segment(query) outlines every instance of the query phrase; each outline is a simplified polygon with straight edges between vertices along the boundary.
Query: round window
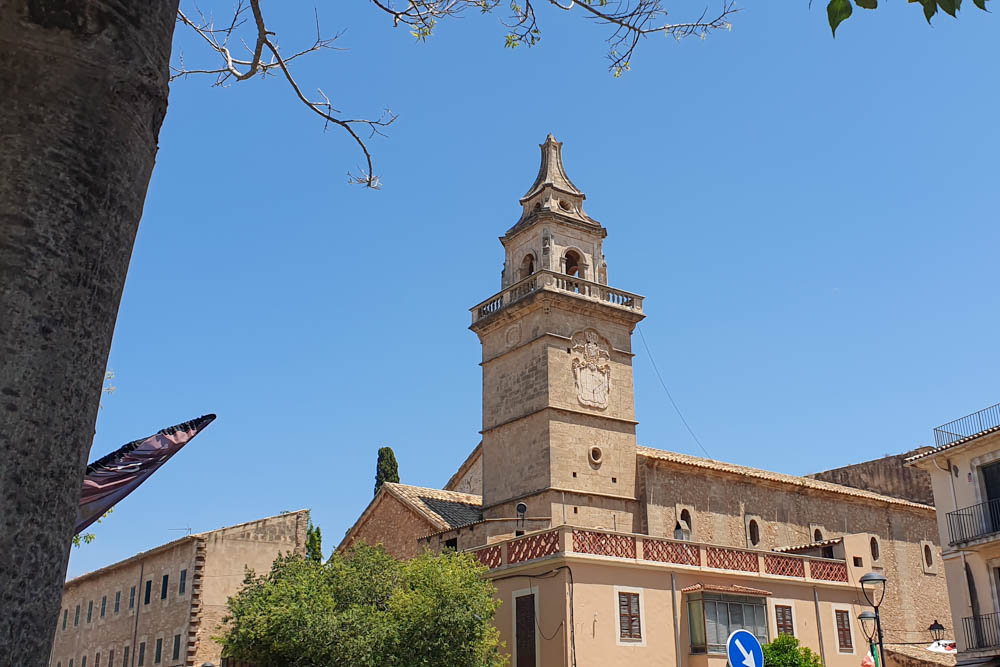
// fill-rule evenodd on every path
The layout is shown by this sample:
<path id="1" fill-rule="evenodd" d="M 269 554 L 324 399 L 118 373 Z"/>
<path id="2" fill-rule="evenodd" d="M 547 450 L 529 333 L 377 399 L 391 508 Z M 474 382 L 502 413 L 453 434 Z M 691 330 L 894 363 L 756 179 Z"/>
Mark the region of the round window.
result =
<path id="1" fill-rule="evenodd" d="M 590 447 L 589 456 L 590 462 L 595 465 L 599 465 L 602 461 L 603 454 L 601 448 L 596 446 Z"/>
<path id="2" fill-rule="evenodd" d="M 933 564 L 933 556 L 932 551 L 929 545 L 924 545 L 924 559 L 927 567 L 931 567 Z"/>
<path id="3" fill-rule="evenodd" d="M 880 552 L 878 540 L 873 536 L 870 541 L 870 548 L 871 556 L 873 561 L 878 561 L 880 557 Z"/>
<path id="4" fill-rule="evenodd" d="M 559 200 L 559 206 L 563 211 L 567 211 L 567 212 L 572 210 L 572 207 L 570 203 L 564 200 Z"/>

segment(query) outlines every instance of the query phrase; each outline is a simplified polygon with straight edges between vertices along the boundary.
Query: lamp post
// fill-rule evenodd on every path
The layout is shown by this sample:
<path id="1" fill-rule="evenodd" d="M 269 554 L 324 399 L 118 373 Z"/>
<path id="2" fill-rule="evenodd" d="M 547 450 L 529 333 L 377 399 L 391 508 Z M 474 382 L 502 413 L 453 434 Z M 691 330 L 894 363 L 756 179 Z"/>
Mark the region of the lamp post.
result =
<path id="1" fill-rule="evenodd" d="M 867 602 L 874 610 L 874 615 L 875 632 L 878 643 L 880 665 L 884 667 L 885 663 L 884 648 L 884 637 L 880 621 L 879 608 L 884 599 L 887 580 L 884 575 L 874 572 L 870 572 L 860 577 L 861 588 Z"/>
<path id="2" fill-rule="evenodd" d="M 932 636 L 935 641 L 939 641 L 943 639 L 945 631 L 945 627 L 939 623 L 939 622 L 936 618 L 928 629 Z"/>
<path id="3" fill-rule="evenodd" d="M 876 618 L 874 613 L 866 610 L 858 615 L 859 620 L 864 634 L 868 643 L 869 649 L 875 661 L 877 667 L 882 667 L 875 642 L 876 632 Z"/>

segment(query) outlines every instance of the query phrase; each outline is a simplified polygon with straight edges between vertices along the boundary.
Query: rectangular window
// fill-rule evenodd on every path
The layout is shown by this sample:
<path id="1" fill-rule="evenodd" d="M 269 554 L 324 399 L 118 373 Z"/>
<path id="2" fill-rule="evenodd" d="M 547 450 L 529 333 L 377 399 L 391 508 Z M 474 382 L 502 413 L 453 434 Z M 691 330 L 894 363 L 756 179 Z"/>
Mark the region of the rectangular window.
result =
<path id="1" fill-rule="evenodd" d="M 173 643 L 172 660 L 178 660 L 180 652 L 180 645 L 181 635 L 177 633 L 174 637 Z"/>
<path id="2" fill-rule="evenodd" d="M 64 612 L 62 623 L 62 629 L 65 630 L 67 626 L 68 614 L 68 609 L 65 609 Z"/>
<path id="3" fill-rule="evenodd" d="M 80 605 L 77 605 L 75 609 L 74 626 L 78 626 L 80 618 Z"/>
<path id="4" fill-rule="evenodd" d="M 93 600 L 90 600 L 88 605 L 87 618 L 87 623 L 91 623 L 92 621 L 93 604 Z M 83 666 L 81 662 L 81 667 L 85 667 Z"/>
<path id="5" fill-rule="evenodd" d="M 152 579 L 146 581 L 146 584 L 144 598 L 144 604 L 149 605 L 151 597 L 151 593 Z"/>
<path id="6" fill-rule="evenodd" d="M 120 610 L 120 605 L 121 591 L 117 591 L 115 596 L 114 611 L 115 614 L 118 614 Z"/>
<path id="7" fill-rule="evenodd" d="M 87 663 L 87 657 L 85 654 L 81 659 L 81 667 L 86 667 Z"/>
<path id="8" fill-rule="evenodd" d="M 124 646 L 123 651 L 123 658 L 122 667 L 129 667 L 129 646 Z"/>
<path id="9" fill-rule="evenodd" d="M 641 623 L 639 605 L 639 593 L 618 593 L 619 600 L 620 636 L 623 639 L 641 639 Z"/>
<path id="10" fill-rule="evenodd" d="M 110 649 L 109 652 L 108 667 L 114 667 L 114 653 L 115 653 L 114 649 Z"/>
<path id="11" fill-rule="evenodd" d="M 183 568 L 180 572 L 179 583 L 179 587 L 178 591 L 179 595 L 184 595 L 186 590 L 186 582 L 187 570 Z"/>
<path id="12" fill-rule="evenodd" d="M 792 610 L 791 606 L 781 605 L 775 605 L 775 614 L 776 626 L 778 635 L 790 635 L 794 636 L 794 632 L 792 618 Z"/>
<path id="13" fill-rule="evenodd" d="M 100 667 L 100 656 L 101 656 L 100 652 L 97 652 L 95 656 L 94 666 L 96 667 Z"/>
<path id="14" fill-rule="evenodd" d="M 162 578 L 161 591 L 161 600 L 165 600 L 167 598 L 168 584 L 168 575 L 164 574 Z"/>
<path id="15" fill-rule="evenodd" d="M 132 586 L 130 590 L 129 609 L 133 609 L 135 602 L 136 587 Z"/>
<path id="16" fill-rule="evenodd" d="M 835 613 L 838 641 L 840 651 L 853 651 L 853 647 L 850 624 L 850 615 L 848 611 L 840 610 L 836 610 Z"/>
<path id="17" fill-rule="evenodd" d="M 70 658 L 68 663 L 69 667 L 73 667 L 74 663 L 73 659 L 71 658 Z"/>
<path id="18" fill-rule="evenodd" d="M 145 653 L 145 642 L 141 642 L 138 649 L 138 655 L 137 659 L 138 663 L 138 667 L 143 667 L 144 663 Z"/>
<path id="19" fill-rule="evenodd" d="M 100 618 L 104 618 L 106 613 L 107 601 L 107 597 L 105 594 L 102 598 L 100 613 Z"/>
<path id="20" fill-rule="evenodd" d="M 739 629 L 744 629 L 752 633 L 763 644 L 768 642 L 765 602 L 763 598 L 725 595 L 708 593 L 697 593 L 688 596 L 689 628 L 692 653 L 713 653 L 724 654 L 727 639 L 732 632 Z"/>
<path id="21" fill-rule="evenodd" d="M 154 664 L 158 664 L 161 662 L 162 652 L 162 638 L 157 638 L 155 647 L 154 658 Z"/>

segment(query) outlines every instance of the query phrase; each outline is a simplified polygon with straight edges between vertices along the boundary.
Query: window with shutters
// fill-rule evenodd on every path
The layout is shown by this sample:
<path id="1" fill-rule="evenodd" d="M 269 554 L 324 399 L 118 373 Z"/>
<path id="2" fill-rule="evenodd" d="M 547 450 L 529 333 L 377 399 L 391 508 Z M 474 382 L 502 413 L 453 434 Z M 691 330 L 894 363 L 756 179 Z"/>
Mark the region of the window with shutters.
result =
<path id="1" fill-rule="evenodd" d="M 68 609 L 65 609 L 64 612 L 62 623 L 62 630 L 66 630 L 67 625 L 68 613 Z"/>
<path id="2" fill-rule="evenodd" d="M 105 616 L 107 604 L 107 597 L 105 594 L 102 598 L 100 612 L 100 618 L 104 618 Z"/>
<path id="3" fill-rule="evenodd" d="M 74 622 L 74 626 L 78 626 L 79 625 L 80 615 L 80 605 L 76 605 L 75 612 Z"/>
<path id="4" fill-rule="evenodd" d="M 88 624 L 92 622 L 93 604 L 93 600 L 90 600 L 88 604 L 87 617 L 86 621 Z"/>
<path id="5" fill-rule="evenodd" d="M 117 615 L 120 611 L 120 607 L 121 591 L 117 591 L 115 595 L 114 612 Z"/>
<path id="6" fill-rule="evenodd" d="M 849 611 L 843 610 L 835 610 L 835 616 L 839 650 L 842 652 L 853 652 L 853 645 Z"/>
<path id="7" fill-rule="evenodd" d="M 136 587 L 132 586 L 130 590 L 129 609 L 133 609 L 135 602 Z"/>
<path id="8" fill-rule="evenodd" d="M 514 667 L 537 667 L 536 633 L 535 597 L 533 593 L 519 595 L 515 593 L 514 605 L 515 623 L 515 635 L 514 642 L 515 646 Z"/>
<path id="9" fill-rule="evenodd" d="M 768 642 L 765 598 L 759 597 L 739 596 L 711 593 L 692 593 L 688 597 L 689 628 L 692 654 L 704 653 L 724 654 L 728 637 L 735 630 L 744 629 L 753 634 L 763 644 Z"/>
<path id="10" fill-rule="evenodd" d="M 639 606 L 639 593 L 629 592 L 619 592 L 618 597 L 619 621 L 620 639 L 642 640 L 640 611 Z"/>
<path id="11" fill-rule="evenodd" d="M 774 606 L 777 635 L 789 635 L 794 636 L 794 632 L 792 616 L 792 610 L 791 606 L 783 605 L 776 605 Z"/>

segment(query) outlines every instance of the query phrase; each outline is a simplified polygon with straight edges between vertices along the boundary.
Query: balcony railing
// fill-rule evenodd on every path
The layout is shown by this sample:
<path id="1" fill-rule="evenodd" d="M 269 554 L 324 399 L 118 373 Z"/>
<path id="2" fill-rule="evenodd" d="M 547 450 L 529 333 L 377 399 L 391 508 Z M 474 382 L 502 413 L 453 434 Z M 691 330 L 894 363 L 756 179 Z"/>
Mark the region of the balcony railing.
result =
<path id="1" fill-rule="evenodd" d="M 1000 427 L 1000 403 L 945 424 L 934 429 L 935 446 L 940 447 L 957 441 L 995 428 Z"/>
<path id="2" fill-rule="evenodd" d="M 822 559 L 702 544 L 627 533 L 561 526 L 471 550 L 474 556 L 489 569 L 494 570 L 560 554 L 577 554 L 649 563 L 660 563 L 712 571 L 720 571 L 749 576 L 772 576 L 818 582 L 849 583 L 848 570 L 845 560 Z"/>
<path id="3" fill-rule="evenodd" d="M 1000 500 L 993 500 L 950 512 L 947 515 L 950 544 L 954 545 L 978 539 L 1000 533 Z"/>
<path id="4" fill-rule="evenodd" d="M 593 300 L 636 312 L 642 312 L 642 296 L 590 281 L 548 270 L 540 270 L 470 309 L 473 323 L 491 315 L 532 293 L 543 290 L 549 290 L 577 294 Z"/>
<path id="5" fill-rule="evenodd" d="M 962 621 L 966 648 L 973 651 L 994 648 L 1000 648 L 1000 613 L 991 613 L 977 616 L 963 618 Z"/>

